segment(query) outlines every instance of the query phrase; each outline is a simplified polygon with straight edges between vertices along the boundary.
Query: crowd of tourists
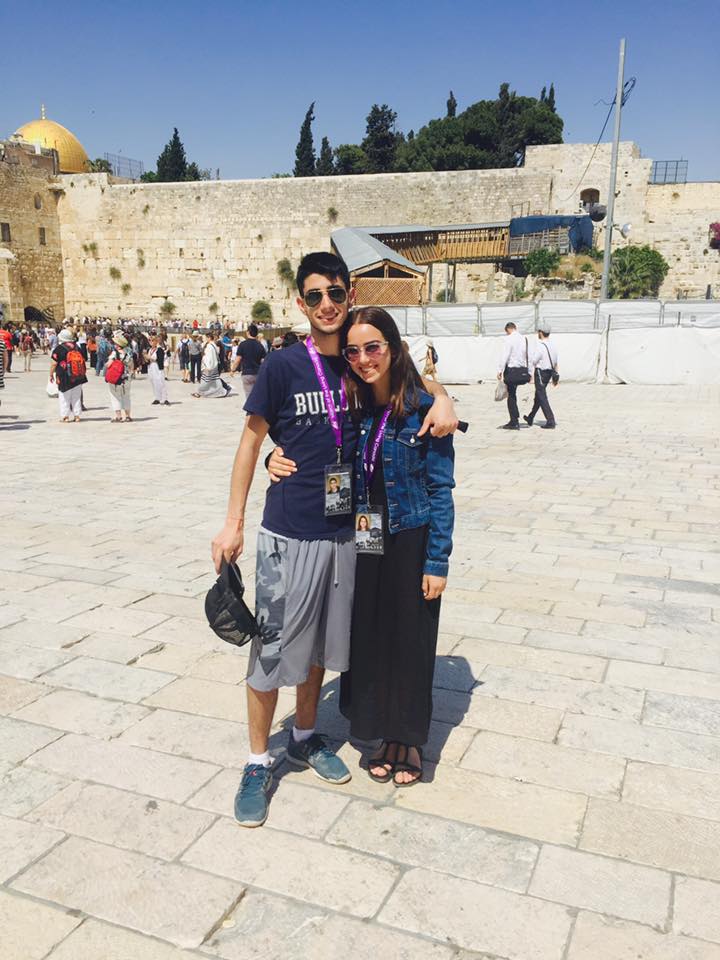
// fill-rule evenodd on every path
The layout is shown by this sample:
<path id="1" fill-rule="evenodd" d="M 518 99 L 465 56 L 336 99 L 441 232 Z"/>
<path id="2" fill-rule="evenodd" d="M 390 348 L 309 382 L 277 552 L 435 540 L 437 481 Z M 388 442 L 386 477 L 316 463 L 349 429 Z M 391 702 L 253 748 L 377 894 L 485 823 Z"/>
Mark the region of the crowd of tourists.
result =
<path id="1" fill-rule="evenodd" d="M 84 408 L 82 389 L 91 370 L 107 383 L 112 423 L 131 421 L 131 382 L 146 375 L 152 386 L 154 398 L 151 404 L 170 406 L 166 382 L 177 365 L 183 383 L 195 384 L 193 398 L 213 398 L 230 396 L 237 393 L 224 377 L 235 377 L 239 372 L 245 396 L 249 395 L 261 364 L 269 352 L 290 346 L 298 340 L 297 334 L 289 332 L 269 343 L 255 324 L 251 324 L 243 338 L 215 328 L 203 334 L 190 327 L 179 335 L 172 336 L 165 324 L 146 332 L 133 321 L 124 321 L 113 330 L 109 323 L 101 326 L 94 325 L 102 318 L 68 318 L 60 329 L 49 324 L 17 326 L 11 323 L 0 325 L 0 341 L 3 345 L 3 361 L 0 376 L 13 370 L 13 355 L 22 354 L 24 372 L 31 372 L 33 355 L 41 353 L 50 355 L 48 395 L 58 397 L 61 422 L 79 422 Z"/>

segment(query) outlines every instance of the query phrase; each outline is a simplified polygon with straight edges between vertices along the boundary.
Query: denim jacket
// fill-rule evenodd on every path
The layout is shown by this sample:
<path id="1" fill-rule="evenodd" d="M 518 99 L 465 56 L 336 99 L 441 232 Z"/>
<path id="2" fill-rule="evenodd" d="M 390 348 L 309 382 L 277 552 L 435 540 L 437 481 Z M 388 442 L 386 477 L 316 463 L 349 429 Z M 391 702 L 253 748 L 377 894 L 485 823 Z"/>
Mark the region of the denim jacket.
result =
<path id="1" fill-rule="evenodd" d="M 420 409 L 408 412 L 402 419 L 391 418 L 388 422 L 382 444 L 384 480 L 388 506 L 388 526 L 391 534 L 425 525 L 429 525 L 424 573 L 444 577 L 448 574 L 454 519 L 454 508 L 451 490 L 455 487 L 453 437 L 435 438 L 428 433 L 418 438 L 417 433 L 432 402 L 432 396 L 419 390 Z M 367 502 L 363 465 L 363 456 L 373 424 L 372 414 L 362 417 L 354 470 L 354 485 L 355 503 L 360 504 Z"/>

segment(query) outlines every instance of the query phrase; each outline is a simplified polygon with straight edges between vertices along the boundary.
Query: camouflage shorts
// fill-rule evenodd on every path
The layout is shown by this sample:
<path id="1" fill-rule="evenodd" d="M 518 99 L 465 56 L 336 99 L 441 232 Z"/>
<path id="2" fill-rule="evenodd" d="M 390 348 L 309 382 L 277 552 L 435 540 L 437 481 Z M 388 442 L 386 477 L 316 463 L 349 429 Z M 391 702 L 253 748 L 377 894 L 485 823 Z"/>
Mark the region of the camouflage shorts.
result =
<path id="1" fill-rule="evenodd" d="M 256 617 L 261 629 L 260 636 L 252 642 L 249 662 L 248 685 L 257 690 L 266 691 L 285 686 L 296 686 L 306 680 L 311 666 L 316 665 L 341 673 L 349 667 L 350 632 L 355 573 L 355 546 L 352 538 L 341 540 L 295 540 L 271 533 L 261 528 L 258 537 L 256 561 Z"/>

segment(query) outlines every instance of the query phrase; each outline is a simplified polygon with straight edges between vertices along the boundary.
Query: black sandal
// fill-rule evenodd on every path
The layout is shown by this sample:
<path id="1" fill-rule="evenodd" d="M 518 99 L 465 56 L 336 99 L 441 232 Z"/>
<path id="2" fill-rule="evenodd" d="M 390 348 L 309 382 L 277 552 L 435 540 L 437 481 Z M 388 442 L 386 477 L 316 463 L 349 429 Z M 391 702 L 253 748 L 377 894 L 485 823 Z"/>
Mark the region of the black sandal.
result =
<path id="1" fill-rule="evenodd" d="M 410 787 L 421 781 L 423 770 L 423 752 L 421 746 L 399 744 L 405 750 L 401 760 L 399 750 L 398 757 L 394 765 L 393 774 L 393 783 L 397 789 Z M 420 766 L 408 762 L 409 748 L 417 750 L 420 760 Z M 417 774 L 413 779 L 407 782 L 398 782 L 394 777 L 399 773 L 404 773 Z"/>
<path id="2" fill-rule="evenodd" d="M 397 744 L 392 741 L 384 741 L 381 752 L 378 756 L 374 756 L 368 759 L 368 776 L 374 781 L 380 783 L 388 783 L 393 776 L 395 771 L 395 761 L 390 759 L 388 755 L 391 747 L 397 748 Z M 373 773 L 371 767 L 384 767 L 389 764 L 390 769 L 385 771 L 383 775 Z M 395 749 L 395 754 L 397 754 L 397 749 Z"/>

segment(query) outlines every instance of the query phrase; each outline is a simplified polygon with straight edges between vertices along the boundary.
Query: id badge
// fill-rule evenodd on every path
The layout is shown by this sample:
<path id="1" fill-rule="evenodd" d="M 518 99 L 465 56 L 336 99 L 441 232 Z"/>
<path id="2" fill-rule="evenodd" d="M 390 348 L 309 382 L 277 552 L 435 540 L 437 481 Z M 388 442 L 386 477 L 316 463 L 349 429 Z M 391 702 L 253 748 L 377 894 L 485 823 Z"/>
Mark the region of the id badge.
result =
<path id="1" fill-rule="evenodd" d="M 324 478 L 325 500 L 325 516 L 335 516 L 351 514 L 352 509 L 352 479 L 351 466 L 347 464 L 333 464 L 325 467 Z"/>
<path id="2" fill-rule="evenodd" d="M 382 556 L 384 552 L 383 531 L 383 508 L 379 506 L 368 506 L 358 508 L 355 515 L 355 540 L 357 553 L 368 554 Z"/>

